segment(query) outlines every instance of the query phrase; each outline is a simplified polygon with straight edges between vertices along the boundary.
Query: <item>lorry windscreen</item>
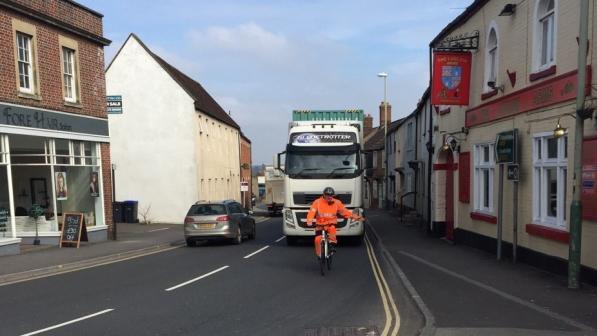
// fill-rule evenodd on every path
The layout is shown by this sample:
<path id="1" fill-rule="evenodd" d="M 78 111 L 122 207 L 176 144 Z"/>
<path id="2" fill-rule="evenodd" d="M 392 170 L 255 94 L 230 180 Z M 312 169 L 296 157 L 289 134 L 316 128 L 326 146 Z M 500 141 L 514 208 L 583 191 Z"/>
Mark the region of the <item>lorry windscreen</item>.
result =
<path id="1" fill-rule="evenodd" d="M 308 150 L 302 150 L 293 146 L 293 148 L 288 150 L 286 156 L 286 172 L 290 178 L 303 179 L 340 179 L 353 178 L 361 174 L 360 165 L 359 153 L 358 149 L 352 149 L 348 151 L 342 151 L 322 150 L 315 150 L 311 148 Z"/>

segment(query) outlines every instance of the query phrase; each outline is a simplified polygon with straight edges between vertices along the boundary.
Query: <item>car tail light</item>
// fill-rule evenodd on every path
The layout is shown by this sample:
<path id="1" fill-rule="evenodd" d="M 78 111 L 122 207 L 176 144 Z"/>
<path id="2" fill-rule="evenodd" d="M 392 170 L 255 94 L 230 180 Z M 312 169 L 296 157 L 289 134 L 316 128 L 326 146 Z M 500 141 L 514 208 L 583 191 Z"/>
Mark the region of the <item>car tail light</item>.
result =
<path id="1" fill-rule="evenodd" d="M 195 220 L 191 217 L 185 217 L 184 223 L 187 224 L 195 222 L 193 221 Z"/>
<path id="2" fill-rule="evenodd" d="M 229 221 L 230 217 L 227 215 L 223 215 L 225 216 L 220 216 L 216 218 L 216 221 Z"/>

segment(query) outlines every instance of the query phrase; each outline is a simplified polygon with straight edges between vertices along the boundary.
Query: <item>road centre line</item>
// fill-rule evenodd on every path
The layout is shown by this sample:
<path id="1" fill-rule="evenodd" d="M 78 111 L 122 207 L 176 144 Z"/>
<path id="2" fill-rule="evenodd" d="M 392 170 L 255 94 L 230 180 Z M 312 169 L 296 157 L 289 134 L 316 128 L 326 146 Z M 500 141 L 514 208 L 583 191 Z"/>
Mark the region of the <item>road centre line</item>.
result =
<path id="1" fill-rule="evenodd" d="M 281 237 L 275 241 L 276 243 L 281 241 L 282 240 L 286 238 L 286 236 L 283 236 Z"/>
<path id="2" fill-rule="evenodd" d="M 207 277 L 223 270 L 228 268 L 229 266 L 227 265 L 205 274 L 198 277 L 182 283 L 178 285 L 177 285 L 164 290 L 166 291 L 171 291 L 187 285 Z"/>
<path id="3" fill-rule="evenodd" d="M 424 259 L 404 251 L 399 251 L 399 253 L 414 260 L 426 265 L 431 268 L 444 273 L 468 283 L 493 293 L 503 298 L 514 302 L 555 319 L 562 321 L 583 331 L 595 331 L 592 327 L 576 321 L 572 319 L 551 311 L 550 310 L 515 296 L 509 294 L 498 289 L 467 277 L 452 271 L 439 265 L 435 264 Z"/>
<path id="4" fill-rule="evenodd" d="M 150 230 L 147 232 L 154 232 L 166 230 L 170 229 L 168 228 L 161 228 L 159 229 Z"/>
<path id="5" fill-rule="evenodd" d="M 38 334 L 55 329 L 84 320 L 113 311 L 115 309 L 107 309 L 102 311 L 88 315 L 69 321 L 36 331 L 21 335 L 22 336 L 29 336 Z"/>
<path id="6" fill-rule="evenodd" d="M 270 247 L 271 246 L 267 245 L 266 246 L 250 254 L 245 256 L 244 259 L 247 259 L 256 254 L 261 252 L 266 249 Z"/>
<path id="7" fill-rule="evenodd" d="M 382 299 L 386 313 L 386 324 L 382 333 L 382 336 L 390 335 L 394 336 L 397 335 L 400 328 L 400 315 L 389 287 L 377 259 L 367 235 L 365 237 L 365 241 L 369 257 Z M 389 335 L 391 325 L 392 317 L 393 312 L 396 321 Z M 390 313 L 390 307 L 392 311 Z"/>

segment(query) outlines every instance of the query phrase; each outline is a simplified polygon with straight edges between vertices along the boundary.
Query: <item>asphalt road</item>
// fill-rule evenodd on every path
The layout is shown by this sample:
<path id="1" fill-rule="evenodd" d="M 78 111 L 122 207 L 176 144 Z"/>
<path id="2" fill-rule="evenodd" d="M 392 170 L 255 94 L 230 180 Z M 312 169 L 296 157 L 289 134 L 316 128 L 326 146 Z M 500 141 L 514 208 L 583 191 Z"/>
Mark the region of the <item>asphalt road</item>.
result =
<path id="1" fill-rule="evenodd" d="M 386 327 L 397 328 L 398 317 L 389 310 L 390 299 L 380 288 L 384 282 L 374 272 L 366 243 L 359 246 L 341 246 L 334 260 L 333 270 L 322 278 L 310 243 L 299 246 L 287 246 L 282 234 L 281 219 L 275 218 L 258 224 L 257 239 L 237 246 L 225 244 L 207 244 L 192 248 L 184 247 L 135 259 L 45 278 L 0 287 L 0 335 L 315 335 L 329 334 L 325 331 L 344 329 L 344 335 L 378 331 L 369 335 L 379 335 Z"/>

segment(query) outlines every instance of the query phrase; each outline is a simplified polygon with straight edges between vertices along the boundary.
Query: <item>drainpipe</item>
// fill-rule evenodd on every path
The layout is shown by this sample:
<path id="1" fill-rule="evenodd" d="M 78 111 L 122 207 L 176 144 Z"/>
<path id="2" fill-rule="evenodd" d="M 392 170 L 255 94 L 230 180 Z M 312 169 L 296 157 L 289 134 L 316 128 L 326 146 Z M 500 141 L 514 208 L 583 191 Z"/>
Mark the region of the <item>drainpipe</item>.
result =
<path id="1" fill-rule="evenodd" d="M 427 233 L 430 234 L 431 232 L 432 219 L 431 208 L 432 199 L 431 192 L 431 186 L 433 158 L 433 114 L 432 107 L 430 101 L 429 108 L 429 117 L 428 140 L 428 147 L 427 145 L 428 153 L 427 182 L 427 214 L 428 218 L 427 229 Z M 431 102 L 432 84 L 432 47 L 430 44 L 429 51 L 429 86 L 430 94 L 429 98 Z"/>
<path id="2" fill-rule="evenodd" d="M 580 5 L 580 19 L 578 59 L 576 112 L 574 154 L 573 196 L 570 208 L 570 232 L 569 251 L 568 274 L 568 287 L 572 289 L 578 289 L 580 285 L 581 251 L 582 223 L 582 214 L 581 187 L 580 183 L 582 176 L 582 147 L 584 132 L 584 105 L 586 93 L 586 75 L 587 51 L 588 29 L 588 0 L 581 0 Z"/>

